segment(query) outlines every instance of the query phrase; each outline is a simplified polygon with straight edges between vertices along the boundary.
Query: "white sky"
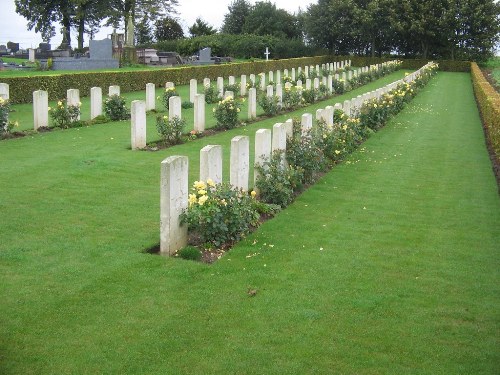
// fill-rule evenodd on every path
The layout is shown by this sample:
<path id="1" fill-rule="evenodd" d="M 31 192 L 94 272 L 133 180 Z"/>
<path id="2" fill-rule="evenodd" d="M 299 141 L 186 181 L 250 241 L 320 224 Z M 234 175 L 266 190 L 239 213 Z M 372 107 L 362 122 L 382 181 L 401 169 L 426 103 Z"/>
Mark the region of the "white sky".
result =
<path id="1" fill-rule="evenodd" d="M 27 21 L 22 17 L 15 13 L 15 7 L 14 0 L 0 0 L 0 44 L 6 45 L 8 41 L 16 42 L 20 43 L 21 48 L 37 47 L 42 40 L 40 34 L 27 30 Z M 224 16 L 228 11 L 228 5 L 233 1 L 229 0 L 179 0 L 178 12 L 177 16 L 187 35 L 187 28 L 192 25 L 197 17 L 201 17 L 205 22 L 218 29 L 222 24 Z M 291 13 L 296 13 L 300 7 L 302 10 L 306 10 L 309 4 L 316 3 L 316 0 L 270 0 L 279 8 L 284 9 Z M 94 39 L 101 39 L 106 38 L 113 30 L 109 28 L 103 28 Z M 60 43 L 62 38 L 59 34 L 50 40 L 53 48 L 57 47 Z M 72 45 L 76 47 L 76 31 L 72 30 Z M 88 37 L 86 34 L 84 45 L 88 45 Z M 253 4 L 257 0 L 249 0 Z M 56 31 L 57 29 L 61 26 L 56 26 Z"/>

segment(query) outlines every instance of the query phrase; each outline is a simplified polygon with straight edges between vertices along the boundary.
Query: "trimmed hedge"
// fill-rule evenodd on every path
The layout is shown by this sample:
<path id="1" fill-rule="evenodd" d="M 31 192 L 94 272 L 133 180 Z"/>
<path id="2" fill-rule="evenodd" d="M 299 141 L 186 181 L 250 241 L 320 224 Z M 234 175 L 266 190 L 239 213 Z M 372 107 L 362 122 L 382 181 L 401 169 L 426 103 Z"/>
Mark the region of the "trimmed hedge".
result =
<path id="1" fill-rule="evenodd" d="M 493 152 L 497 165 L 500 163 L 500 95 L 490 84 L 486 79 L 477 64 L 474 61 L 471 65 L 472 82 L 476 99 L 481 115 L 485 130 L 491 146 L 491 151 Z"/>
<path id="2" fill-rule="evenodd" d="M 106 94 L 107 88 L 112 85 L 119 85 L 122 92 L 140 91 L 145 90 L 146 83 L 153 83 L 158 87 L 162 87 L 166 82 L 171 81 L 177 85 L 188 84 L 190 79 L 202 80 L 207 77 L 213 79 L 220 77 L 226 77 L 230 75 L 238 76 L 242 74 L 248 74 L 295 68 L 300 66 L 321 64 L 336 61 L 351 60 L 353 66 L 365 66 L 392 60 L 392 58 L 378 58 L 354 56 L 331 56 L 325 55 L 321 56 L 296 58 L 279 60 L 261 61 L 201 66 L 185 66 L 173 68 L 144 70 L 139 71 L 77 73 L 46 76 L 16 77 L 3 78 L 2 82 L 10 85 L 10 99 L 12 103 L 32 103 L 32 93 L 37 90 L 48 90 L 49 100 L 58 100 L 66 97 L 66 90 L 72 88 L 80 90 L 81 97 L 89 96 L 91 87 L 101 87 Z M 470 62 L 438 60 L 440 70 L 457 71 L 470 71 Z M 403 60 L 402 68 L 415 70 L 426 64 L 428 60 Z"/>

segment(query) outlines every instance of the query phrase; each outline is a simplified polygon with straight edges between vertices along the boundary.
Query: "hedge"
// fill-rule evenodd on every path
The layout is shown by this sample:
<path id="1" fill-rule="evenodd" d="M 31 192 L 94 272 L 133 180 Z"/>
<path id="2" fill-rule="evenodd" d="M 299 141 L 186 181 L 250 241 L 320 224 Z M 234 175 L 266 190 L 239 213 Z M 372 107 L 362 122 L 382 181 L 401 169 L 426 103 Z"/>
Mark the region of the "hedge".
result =
<path id="1" fill-rule="evenodd" d="M 476 99 L 487 137 L 491 146 L 491 150 L 496 160 L 496 165 L 499 165 L 500 161 L 500 95 L 490 84 L 486 79 L 477 64 L 473 62 L 471 66 L 472 82 Z"/>
<path id="2" fill-rule="evenodd" d="M 161 88 L 166 82 L 171 81 L 177 85 L 186 84 L 193 78 L 200 81 L 205 78 L 215 79 L 220 76 L 225 77 L 231 75 L 238 76 L 242 74 L 248 74 L 295 68 L 300 66 L 321 64 L 335 61 L 352 60 L 352 66 L 365 66 L 391 60 L 393 58 L 378 58 L 354 56 L 324 56 L 304 57 L 279 60 L 261 61 L 215 65 L 199 66 L 185 66 L 173 68 L 144 70 L 140 71 L 78 73 L 45 76 L 17 77 L 2 78 L 2 82 L 10 85 L 10 98 L 12 103 L 32 103 L 32 93 L 37 90 L 43 90 L 48 91 L 50 101 L 66 98 L 66 90 L 70 88 L 79 89 L 81 97 L 88 96 L 92 87 L 102 87 L 105 94 L 110 85 L 119 85 L 122 92 L 140 91 L 145 89 L 146 83 L 152 83 Z M 440 70 L 463 71 L 469 71 L 469 63 L 461 61 L 439 61 Z M 415 70 L 426 64 L 428 60 L 404 60 L 402 68 Z"/>

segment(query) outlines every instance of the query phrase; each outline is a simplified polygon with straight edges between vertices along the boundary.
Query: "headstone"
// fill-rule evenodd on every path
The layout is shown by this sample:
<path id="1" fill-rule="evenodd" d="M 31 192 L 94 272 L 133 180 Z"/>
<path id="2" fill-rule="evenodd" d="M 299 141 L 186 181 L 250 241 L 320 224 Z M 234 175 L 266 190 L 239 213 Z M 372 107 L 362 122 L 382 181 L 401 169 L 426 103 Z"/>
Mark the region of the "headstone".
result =
<path id="1" fill-rule="evenodd" d="M 349 100 L 345 100 L 343 104 L 343 106 L 344 112 L 347 117 L 351 117 L 351 101 Z"/>
<path id="2" fill-rule="evenodd" d="M 116 95 L 120 96 L 120 86 L 115 85 L 113 86 L 109 86 L 108 95 L 109 96 Z"/>
<path id="3" fill-rule="evenodd" d="M 307 78 L 306 81 L 306 90 L 310 90 L 312 85 L 311 84 L 311 79 Z"/>
<path id="4" fill-rule="evenodd" d="M 39 48 L 40 52 L 47 52 L 51 50 L 51 44 L 49 43 L 39 43 Z"/>
<path id="5" fill-rule="evenodd" d="M 260 129 L 256 131 L 255 140 L 255 160 L 254 165 L 263 165 L 264 161 L 269 161 L 271 156 L 272 138 L 272 133 L 270 129 Z M 259 175 L 258 171 L 254 167 L 254 187 Z"/>
<path id="6" fill-rule="evenodd" d="M 35 49 L 30 48 L 28 49 L 28 53 L 29 57 L 28 58 L 29 62 L 30 62 L 34 63 L 35 61 Z"/>
<path id="7" fill-rule="evenodd" d="M 315 119 L 318 121 L 323 119 L 323 109 L 321 108 L 316 110 Z"/>
<path id="8" fill-rule="evenodd" d="M 303 135 L 307 133 L 312 127 L 313 123 L 313 119 L 312 114 L 308 113 L 304 113 L 301 117 L 301 126 Z"/>
<path id="9" fill-rule="evenodd" d="M 255 83 L 256 79 L 255 74 L 251 74 L 249 75 L 250 81 L 251 81 L 253 86 L 255 86 Z"/>
<path id="10" fill-rule="evenodd" d="M 205 88 L 210 86 L 211 80 L 210 82 L 210 78 L 204 78 L 203 83 L 203 85 Z"/>
<path id="11" fill-rule="evenodd" d="M 200 50 L 199 51 L 199 57 L 198 61 L 202 63 L 211 63 L 211 48 L 209 47 L 207 47 Z"/>
<path id="12" fill-rule="evenodd" d="M 220 97 L 222 98 L 224 94 L 224 81 L 223 77 L 218 77 L 217 80 L 217 89 Z"/>
<path id="13" fill-rule="evenodd" d="M 224 99 L 225 99 L 229 97 L 234 98 L 234 94 L 233 91 L 226 91 L 224 94 Z"/>
<path id="14" fill-rule="evenodd" d="M 247 83 L 247 79 L 246 75 L 241 75 L 240 84 L 240 96 L 242 97 L 246 96 L 247 90 L 247 86 L 246 88 Z"/>
<path id="15" fill-rule="evenodd" d="M 89 40 L 89 53 L 91 59 L 106 60 L 113 59 L 112 55 L 113 51 L 111 39 L 105 39 L 101 40 Z"/>
<path id="16" fill-rule="evenodd" d="M 197 80 L 195 79 L 191 79 L 190 82 L 190 102 L 193 103 L 194 103 L 194 98 L 197 93 Z"/>
<path id="17" fill-rule="evenodd" d="M 48 91 L 38 90 L 33 92 L 33 102 L 34 124 L 34 131 L 41 127 L 48 127 Z"/>
<path id="18" fill-rule="evenodd" d="M 302 80 L 298 80 L 296 84 L 297 88 L 300 88 L 298 87 L 302 88 L 302 83 L 303 85 Z"/>
<path id="19" fill-rule="evenodd" d="M 284 75 L 285 77 L 289 77 L 289 70 L 288 69 L 284 69 Z"/>
<path id="20" fill-rule="evenodd" d="M 200 180 L 205 182 L 209 179 L 211 179 L 217 184 L 222 183 L 222 147 L 219 145 L 207 145 L 200 150 Z"/>
<path id="21" fill-rule="evenodd" d="M 329 94 L 332 94 L 333 90 L 333 79 L 332 75 L 328 75 L 327 79 L 327 83 L 326 84 Z"/>
<path id="22" fill-rule="evenodd" d="M 188 193 L 189 189 L 188 182 L 188 158 L 185 156 L 170 156 L 162 161 L 161 166 L 160 223 L 160 254 L 165 255 L 172 255 L 187 244 L 187 225 L 180 225 L 180 216 L 188 206 Z"/>
<path id="23" fill-rule="evenodd" d="M 332 126 L 333 124 L 334 111 L 334 107 L 332 106 L 326 106 L 324 112 L 324 120 L 325 120 L 327 125 Z"/>
<path id="24" fill-rule="evenodd" d="M 4 100 L 8 100 L 10 99 L 9 84 L 5 83 L 0 83 L 0 97 L 4 99 Z"/>
<path id="25" fill-rule="evenodd" d="M 93 119 L 98 116 L 102 116 L 102 91 L 101 87 L 92 87 L 90 91 L 91 97 L 91 119 Z"/>
<path id="26" fill-rule="evenodd" d="M 315 77 L 313 83 L 314 81 L 314 89 L 317 90 L 319 89 L 320 83 L 319 78 Z"/>
<path id="27" fill-rule="evenodd" d="M 307 79 L 309 76 L 309 66 L 305 66 L 304 69 L 304 74 Z"/>
<path id="28" fill-rule="evenodd" d="M 269 77 L 269 82 L 273 82 L 274 84 L 274 73 L 273 71 L 269 71 L 268 75 Z"/>
<path id="29" fill-rule="evenodd" d="M 268 85 L 267 88 L 266 96 L 270 98 L 272 98 L 274 96 L 273 87 L 272 85 Z"/>
<path id="30" fill-rule="evenodd" d="M 296 80 L 296 73 L 295 68 L 292 68 L 291 71 L 291 78 L 294 83 Z"/>
<path id="31" fill-rule="evenodd" d="M 277 83 L 279 84 L 276 84 L 276 95 L 278 98 L 279 105 L 283 104 L 282 103 L 283 97 L 283 87 L 281 83 Z"/>
<path id="32" fill-rule="evenodd" d="M 287 139 L 292 139 L 293 137 L 293 119 L 287 119 L 283 124 L 284 126 Z"/>
<path id="33" fill-rule="evenodd" d="M 80 107 L 80 98 L 79 89 L 68 89 L 67 92 L 67 105 L 69 106 L 73 106 Z M 80 120 L 80 116 L 79 114 L 77 120 Z"/>
<path id="34" fill-rule="evenodd" d="M 172 88 L 176 87 L 174 86 L 176 85 L 172 82 L 166 82 L 165 85 L 165 89 Z"/>
<path id="35" fill-rule="evenodd" d="M 266 75 L 264 73 L 260 73 L 259 75 L 260 77 L 260 90 L 262 91 L 266 91 Z"/>
<path id="36" fill-rule="evenodd" d="M 231 85 L 235 85 L 235 77 L 233 76 L 229 76 L 228 79 L 228 84 Z"/>
<path id="37" fill-rule="evenodd" d="M 155 109 L 156 103 L 155 88 L 155 84 L 153 83 L 147 83 L 146 86 L 146 111 L 156 110 Z"/>
<path id="38" fill-rule="evenodd" d="M 205 95 L 203 94 L 196 94 L 194 100 L 194 130 L 200 132 L 201 132 L 205 131 Z"/>
<path id="39" fill-rule="evenodd" d="M 169 98 L 169 122 L 170 120 L 171 122 L 174 117 L 178 117 L 179 119 L 183 118 L 181 116 L 181 97 L 177 96 L 173 96 Z"/>
<path id="40" fill-rule="evenodd" d="M 276 79 L 275 83 L 281 83 L 281 72 L 282 71 L 278 70 L 276 72 Z"/>
<path id="41" fill-rule="evenodd" d="M 131 146 L 132 150 L 142 149 L 146 147 L 146 103 L 141 100 L 133 100 L 131 103 Z"/>
<path id="42" fill-rule="evenodd" d="M 249 174 L 249 136 L 236 136 L 231 141 L 230 164 L 230 184 L 237 188 L 247 191 L 248 190 Z"/>
<path id="43" fill-rule="evenodd" d="M 277 123 L 273 125 L 272 140 L 272 150 L 273 152 L 277 150 L 286 150 L 286 140 L 287 138 L 286 129 L 283 123 Z"/>
<path id="44" fill-rule="evenodd" d="M 248 119 L 255 119 L 256 117 L 256 111 L 257 105 L 256 100 L 257 96 L 255 88 L 250 88 L 248 94 Z"/>

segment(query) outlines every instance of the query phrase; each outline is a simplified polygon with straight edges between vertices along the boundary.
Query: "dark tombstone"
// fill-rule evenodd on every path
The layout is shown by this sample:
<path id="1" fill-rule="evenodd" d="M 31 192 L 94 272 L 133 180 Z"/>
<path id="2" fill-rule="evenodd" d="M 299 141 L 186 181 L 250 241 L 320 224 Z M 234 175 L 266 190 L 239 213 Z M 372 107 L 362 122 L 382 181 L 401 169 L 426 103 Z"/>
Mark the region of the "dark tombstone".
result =
<path id="1" fill-rule="evenodd" d="M 198 61 L 201 63 L 210 63 L 211 61 L 211 48 L 209 47 L 208 47 L 201 49 L 199 52 L 199 57 Z"/>
<path id="2" fill-rule="evenodd" d="M 0 53 L 7 53 L 7 47 L 4 45 L 0 45 Z"/>
<path id="3" fill-rule="evenodd" d="M 7 44 L 7 47 L 10 51 L 15 53 L 19 51 L 19 43 L 10 42 L 10 40 Z"/>
<path id="4" fill-rule="evenodd" d="M 101 40 L 90 40 L 89 45 L 90 59 L 98 59 L 107 60 L 112 59 L 112 54 L 113 52 L 111 39 L 105 39 Z"/>
<path id="5" fill-rule="evenodd" d="M 51 50 L 51 44 L 49 43 L 41 43 L 40 42 L 39 47 L 40 52 L 47 52 Z"/>

